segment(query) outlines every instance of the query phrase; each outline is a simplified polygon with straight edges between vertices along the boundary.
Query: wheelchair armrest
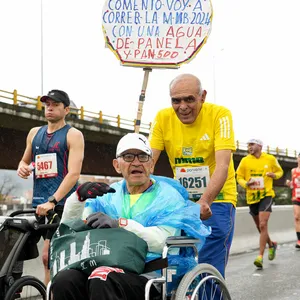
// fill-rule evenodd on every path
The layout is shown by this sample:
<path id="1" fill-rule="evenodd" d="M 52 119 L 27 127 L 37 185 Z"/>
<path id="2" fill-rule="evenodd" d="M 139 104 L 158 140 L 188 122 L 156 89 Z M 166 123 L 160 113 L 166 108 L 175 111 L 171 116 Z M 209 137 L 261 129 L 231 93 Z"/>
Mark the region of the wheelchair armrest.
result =
<path id="1" fill-rule="evenodd" d="M 200 240 L 198 239 L 187 236 L 172 236 L 167 238 L 166 243 L 167 246 L 172 245 L 192 244 L 195 244 L 200 242 Z"/>

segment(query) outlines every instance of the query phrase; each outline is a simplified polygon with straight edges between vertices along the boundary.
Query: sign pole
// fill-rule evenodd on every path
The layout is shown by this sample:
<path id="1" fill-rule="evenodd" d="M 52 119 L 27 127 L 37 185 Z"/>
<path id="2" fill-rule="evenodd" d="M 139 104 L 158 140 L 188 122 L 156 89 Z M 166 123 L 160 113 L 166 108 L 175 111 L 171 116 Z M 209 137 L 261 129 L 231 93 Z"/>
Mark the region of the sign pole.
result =
<path id="1" fill-rule="evenodd" d="M 134 132 L 137 133 L 139 133 L 141 124 L 141 120 L 143 108 L 147 86 L 148 82 L 149 74 L 152 70 L 152 68 L 145 67 L 147 68 L 143 68 L 144 72 L 144 76 L 141 93 L 139 99 L 137 115 L 137 119 L 136 119 Z"/>

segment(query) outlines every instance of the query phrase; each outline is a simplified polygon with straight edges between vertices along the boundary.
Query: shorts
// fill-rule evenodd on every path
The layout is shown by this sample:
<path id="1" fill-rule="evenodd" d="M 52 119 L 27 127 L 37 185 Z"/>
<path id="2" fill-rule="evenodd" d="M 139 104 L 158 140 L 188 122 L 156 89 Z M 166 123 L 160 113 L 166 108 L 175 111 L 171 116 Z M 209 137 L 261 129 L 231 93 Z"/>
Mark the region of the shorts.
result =
<path id="1" fill-rule="evenodd" d="M 40 230 L 40 236 L 42 236 L 44 240 L 49 239 L 50 241 L 53 235 L 56 230 L 57 229 L 51 229 L 49 230 Z M 54 210 L 57 214 L 60 219 L 61 219 L 63 212 L 64 206 L 60 205 L 56 205 L 58 206 L 55 206 Z M 44 216 L 38 216 L 36 215 L 37 220 L 39 224 L 47 224 L 48 221 L 46 217 Z"/>
<path id="2" fill-rule="evenodd" d="M 260 213 L 258 212 L 272 212 L 272 208 L 273 198 L 270 196 L 266 196 L 266 197 L 261 199 L 260 202 L 253 204 L 252 203 L 249 207 L 250 211 L 249 210 L 250 215 L 255 216 L 256 216 Z"/>
<path id="3" fill-rule="evenodd" d="M 295 205 L 296 205 L 300 206 L 300 201 L 298 200 L 292 200 L 292 204 Z"/>

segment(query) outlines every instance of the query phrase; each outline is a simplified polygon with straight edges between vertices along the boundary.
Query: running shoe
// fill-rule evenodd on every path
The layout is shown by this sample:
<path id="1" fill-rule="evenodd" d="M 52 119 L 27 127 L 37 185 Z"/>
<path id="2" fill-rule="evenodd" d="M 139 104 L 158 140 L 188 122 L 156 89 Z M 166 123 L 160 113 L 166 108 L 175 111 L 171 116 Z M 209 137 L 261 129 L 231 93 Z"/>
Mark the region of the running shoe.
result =
<path id="1" fill-rule="evenodd" d="M 263 258 L 260 254 L 259 257 L 258 255 L 254 262 L 254 264 L 257 268 L 262 269 L 263 267 Z"/>
<path id="2" fill-rule="evenodd" d="M 295 248 L 300 249 L 300 241 L 298 240 L 295 246 Z"/>
<path id="3" fill-rule="evenodd" d="M 273 244 L 273 246 L 269 248 L 269 252 L 268 257 L 269 260 L 274 260 L 276 256 L 277 244 L 277 242 L 272 242 Z"/>

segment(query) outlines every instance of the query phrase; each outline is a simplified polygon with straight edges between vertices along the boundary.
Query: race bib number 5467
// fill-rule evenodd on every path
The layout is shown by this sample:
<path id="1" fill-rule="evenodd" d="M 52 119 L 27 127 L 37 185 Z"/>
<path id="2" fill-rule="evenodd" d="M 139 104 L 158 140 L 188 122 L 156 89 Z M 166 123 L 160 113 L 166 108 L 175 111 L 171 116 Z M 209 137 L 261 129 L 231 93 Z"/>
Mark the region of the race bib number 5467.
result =
<path id="1" fill-rule="evenodd" d="M 56 153 L 46 153 L 48 154 L 44 154 L 36 155 L 35 160 L 35 172 L 36 178 L 46 178 L 55 177 L 58 175 L 57 168 L 57 160 Z"/>

